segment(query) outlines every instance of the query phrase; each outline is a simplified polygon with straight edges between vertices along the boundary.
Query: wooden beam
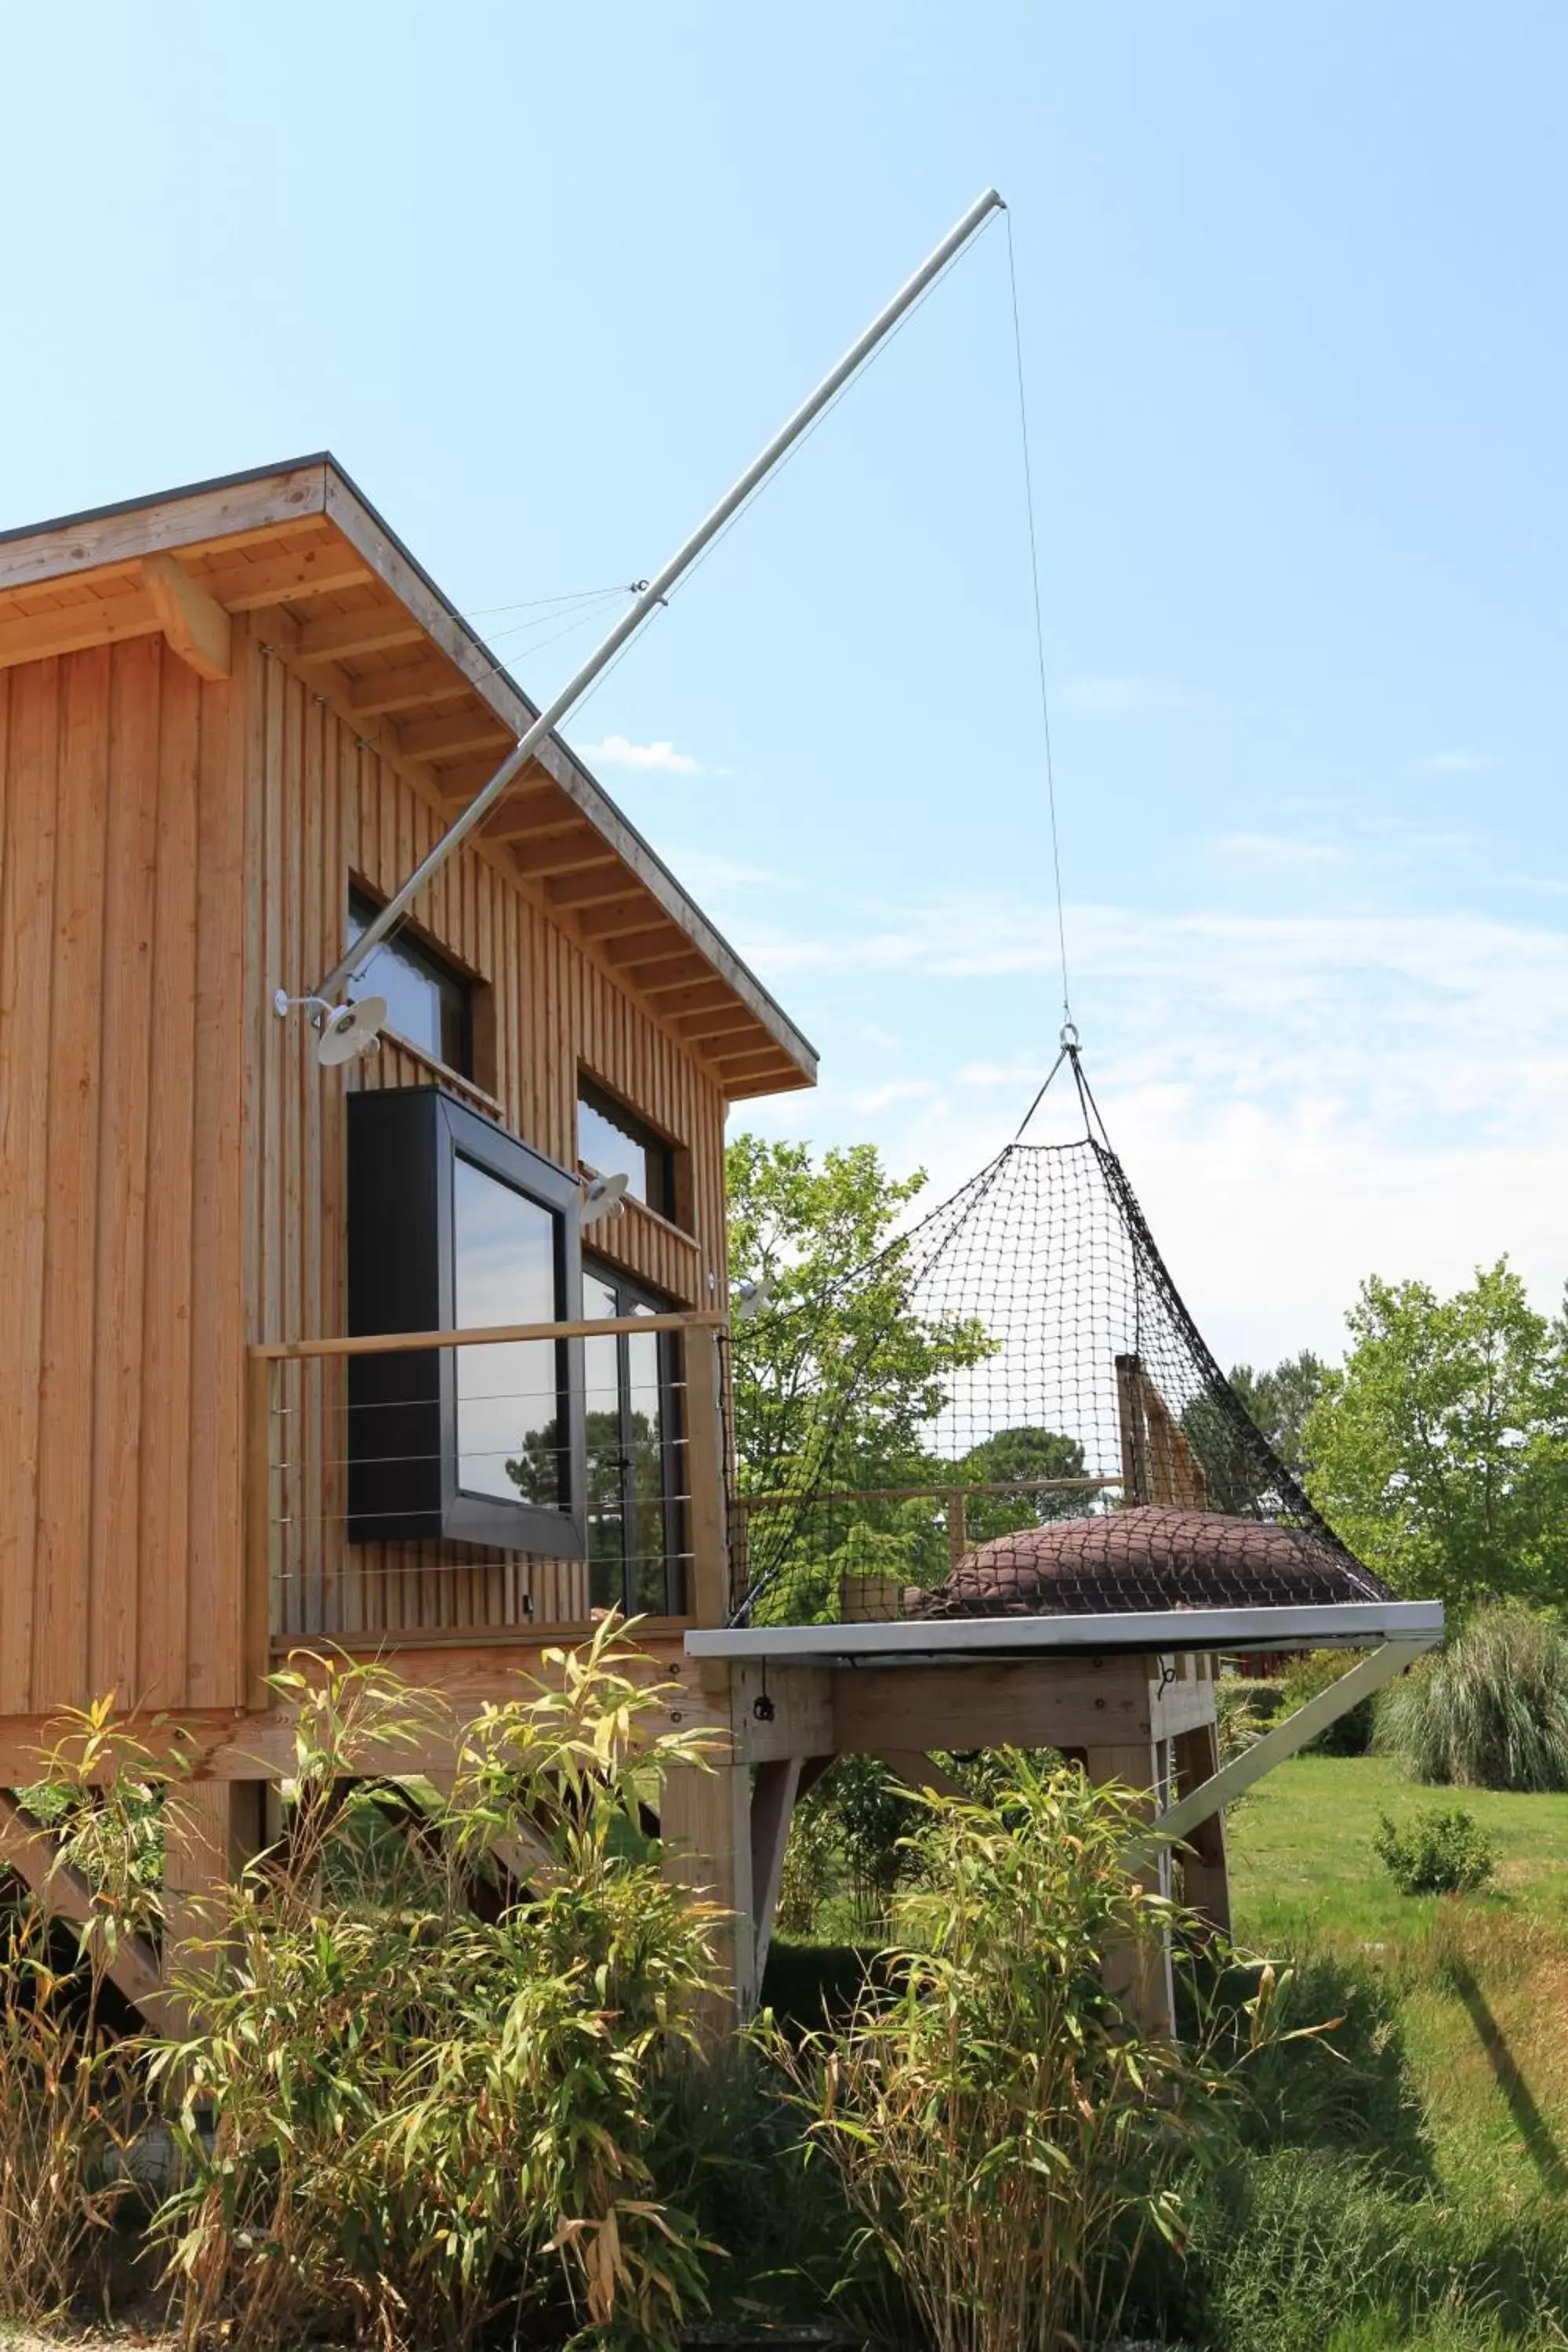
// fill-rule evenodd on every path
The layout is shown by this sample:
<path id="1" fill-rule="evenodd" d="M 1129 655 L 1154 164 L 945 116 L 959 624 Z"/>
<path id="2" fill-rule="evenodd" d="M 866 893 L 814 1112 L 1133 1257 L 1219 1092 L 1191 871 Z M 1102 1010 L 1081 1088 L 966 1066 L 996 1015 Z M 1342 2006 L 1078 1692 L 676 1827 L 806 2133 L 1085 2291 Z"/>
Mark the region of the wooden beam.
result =
<path id="1" fill-rule="evenodd" d="M 619 897 L 624 888 L 624 869 L 619 857 L 611 850 L 612 862 L 603 872 L 574 880 L 569 878 L 552 881 L 545 885 L 545 896 L 550 905 L 564 909 Z"/>
<path id="2" fill-rule="evenodd" d="M 381 604 L 355 612 L 328 615 L 301 625 L 297 640 L 291 648 L 291 657 L 299 663 L 335 662 L 420 643 L 424 634 L 417 622 L 398 605 Z"/>
<path id="3" fill-rule="evenodd" d="M 228 678 L 232 671 L 231 624 L 228 613 L 171 554 L 156 553 L 143 559 L 141 569 L 145 588 L 169 646 L 200 677 L 212 682 Z"/>
<path id="4" fill-rule="evenodd" d="M 512 843 L 512 858 L 521 875 L 536 879 L 605 868 L 620 871 L 616 854 L 592 828 L 581 828 L 569 832 L 563 830 L 536 843 L 528 837 Z"/>
<path id="5" fill-rule="evenodd" d="M 467 680 L 445 659 L 413 663 L 350 685 L 345 698 L 347 709 L 355 717 L 375 716 L 414 708 L 430 702 L 458 698 L 472 691 Z"/>
<path id="6" fill-rule="evenodd" d="M 105 1935 L 108 1917 L 79 1873 L 60 1862 L 56 1842 L 21 1811 L 10 1791 L 0 1788 L 0 1864 L 20 1876 L 50 1914 L 89 1929 L 89 1948 L 111 1979 L 156 2032 L 176 2030 L 175 2006 L 164 1992 L 162 1968 L 156 1954 L 142 1937 L 118 1931 L 111 1943 Z"/>
<path id="7" fill-rule="evenodd" d="M 581 914 L 577 925 L 584 939 L 596 945 L 648 929 L 658 913 L 644 892 L 628 887 L 622 897 L 609 905 Z M 674 927 L 677 938 L 682 936 L 679 926 Z"/>
<path id="8" fill-rule="evenodd" d="M 828 1668 L 794 1665 L 781 1667 L 747 1660 L 731 1664 L 730 1689 L 734 1756 L 737 1762 L 761 1763 L 784 1758 L 830 1755 L 835 1752 L 834 1671 Z"/>
<path id="9" fill-rule="evenodd" d="M 278 603 L 291 603 L 320 594 L 368 584 L 373 575 L 361 559 L 337 539 L 309 543 L 284 555 L 248 562 L 214 562 L 195 575 L 206 592 L 231 613 L 255 611 Z"/>
<path id="10" fill-rule="evenodd" d="M 673 1024 L 679 1034 L 699 1039 L 715 1037 L 743 1031 L 755 1032 L 757 1025 L 754 1015 L 744 1006 L 737 1006 L 731 1011 L 718 1006 L 710 1012 L 700 1012 L 678 1018 Z"/>
<path id="11" fill-rule="evenodd" d="M 723 1076 L 743 1076 L 763 1072 L 781 1065 L 784 1058 L 777 1047 L 733 1057 L 714 1053 L 709 1056 Z"/>
<path id="12" fill-rule="evenodd" d="M 531 764 L 522 776 L 507 788 L 491 820 L 488 820 L 483 830 L 485 838 L 496 838 L 489 829 L 496 818 L 521 814 L 538 806 L 574 805 L 551 779 Z M 499 755 L 484 759 L 453 762 L 443 768 L 439 780 L 445 803 L 450 814 L 458 814 L 491 779 L 501 762 Z"/>
<path id="13" fill-rule="evenodd" d="M 599 943 L 605 961 L 616 968 L 656 959 L 662 950 L 685 954 L 691 952 L 689 942 L 676 926 L 666 920 L 632 932 L 619 932 Z"/>
<path id="14" fill-rule="evenodd" d="M 652 994 L 679 988 L 693 981 L 706 979 L 711 985 L 711 968 L 693 951 L 686 948 L 639 961 L 635 964 L 616 966 L 645 993 Z M 725 987 L 724 1002 L 734 1003 L 733 992 Z"/>
<path id="15" fill-rule="evenodd" d="M 666 1016 L 733 1003 L 734 996 L 724 982 L 715 979 L 685 979 L 676 976 L 644 978 L 646 967 L 633 967 L 626 976 L 650 1000 L 668 999 L 657 1007 Z"/>
<path id="16" fill-rule="evenodd" d="M 0 668 L 56 656 L 99 645 L 157 634 L 162 625 L 148 593 L 142 592 L 109 599 L 88 599 L 47 614 L 0 621 Z"/>
<path id="17" fill-rule="evenodd" d="M 497 766 L 514 742 L 503 724 L 485 706 L 478 705 L 459 716 L 411 723 L 397 729 L 396 742 L 399 752 L 406 758 L 442 759 L 494 746 Z"/>

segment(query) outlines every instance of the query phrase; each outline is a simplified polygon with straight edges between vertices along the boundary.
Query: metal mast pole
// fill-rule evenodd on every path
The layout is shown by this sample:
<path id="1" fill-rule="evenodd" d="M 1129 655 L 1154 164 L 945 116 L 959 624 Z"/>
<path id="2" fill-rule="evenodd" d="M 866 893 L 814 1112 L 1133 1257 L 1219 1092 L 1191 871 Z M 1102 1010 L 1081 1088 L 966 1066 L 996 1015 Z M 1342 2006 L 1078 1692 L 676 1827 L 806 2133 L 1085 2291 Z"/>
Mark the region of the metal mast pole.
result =
<path id="1" fill-rule="evenodd" d="M 988 188 L 952 228 L 633 603 L 597 647 L 523 735 L 517 746 L 312 994 L 328 1003 L 394 928 L 458 845 L 482 821 L 554 728 L 563 719 L 726 524 L 993 212 L 1005 208 L 997 191 Z"/>

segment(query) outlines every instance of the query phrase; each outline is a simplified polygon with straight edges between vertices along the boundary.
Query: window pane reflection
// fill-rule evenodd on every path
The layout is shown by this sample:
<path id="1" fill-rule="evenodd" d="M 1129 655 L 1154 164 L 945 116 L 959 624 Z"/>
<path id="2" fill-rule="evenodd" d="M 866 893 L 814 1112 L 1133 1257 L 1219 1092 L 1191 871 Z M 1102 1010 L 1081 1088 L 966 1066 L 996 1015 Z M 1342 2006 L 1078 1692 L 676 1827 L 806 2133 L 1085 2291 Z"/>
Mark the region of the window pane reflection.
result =
<path id="1" fill-rule="evenodd" d="M 624 1607 L 624 1566 L 626 1548 L 625 1469 L 622 1444 L 618 1341 L 612 1334 L 584 1343 L 590 1602 L 605 1609 Z M 613 1287 L 586 1272 L 583 1278 L 584 1318 L 614 1318 L 619 1309 Z"/>
<path id="2" fill-rule="evenodd" d="M 559 1508 L 566 1504 L 568 1486 L 560 1405 L 560 1344 L 543 1340 L 457 1349 L 458 1486 L 467 1492 Z M 453 1161 L 456 1328 L 556 1320 L 555 1221 L 548 1211 L 459 1156 Z"/>

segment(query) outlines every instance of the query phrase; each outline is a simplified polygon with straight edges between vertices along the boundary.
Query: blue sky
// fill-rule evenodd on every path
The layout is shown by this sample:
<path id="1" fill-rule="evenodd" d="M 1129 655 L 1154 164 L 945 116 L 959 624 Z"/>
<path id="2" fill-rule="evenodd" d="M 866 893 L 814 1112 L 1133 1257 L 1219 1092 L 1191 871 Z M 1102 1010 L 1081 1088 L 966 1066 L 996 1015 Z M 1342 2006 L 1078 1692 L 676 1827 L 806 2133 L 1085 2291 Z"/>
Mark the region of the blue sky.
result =
<path id="1" fill-rule="evenodd" d="M 540 697 L 592 642 L 504 608 L 649 572 L 983 184 L 1012 202 L 1030 391 L 1075 1011 L 1108 1120 L 1180 1284 L 1223 1355 L 1337 1347 L 1343 1306 L 1365 1271 L 1451 1283 L 1508 1249 L 1546 1303 L 1561 1286 L 1568 1099 L 1568 857 L 1561 681 L 1568 597 L 1563 237 L 1568 16 L 1550 5 L 1046 5 L 552 8 L 347 1 L 132 10 L 84 4 L 5 13 L 7 217 L 0 405 L 0 520 L 10 524 L 328 446 Z M 615 793 L 822 1048 L 823 1087 L 747 1114 L 768 1131 L 879 1143 L 952 1183 L 1011 1132 L 1052 1054 L 1059 1013 L 1004 243 L 994 230 L 940 289 L 569 730 Z"/>

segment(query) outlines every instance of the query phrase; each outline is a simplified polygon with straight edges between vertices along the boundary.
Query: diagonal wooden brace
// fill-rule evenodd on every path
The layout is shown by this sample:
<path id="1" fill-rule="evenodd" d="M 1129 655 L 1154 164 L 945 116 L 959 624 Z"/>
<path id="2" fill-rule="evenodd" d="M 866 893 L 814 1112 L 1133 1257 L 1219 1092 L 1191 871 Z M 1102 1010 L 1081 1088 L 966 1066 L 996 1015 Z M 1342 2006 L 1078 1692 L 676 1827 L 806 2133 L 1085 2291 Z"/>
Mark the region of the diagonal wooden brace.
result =
<path id="1" fill-rule="evenodd" d="M 1442 1633 L 1387 1641 L 1226 1765 L 1155 1818 L 1127 1850 L 1130 1866 L 1147 1860 L 1161 1845 L 1180 1843 L 1192 1829 L 1231 1802 L 1279 1764 L 1293 1755 L 1356 1704 L 1390 1682 L 1418 1656 L 1438 1645 Z"/>

